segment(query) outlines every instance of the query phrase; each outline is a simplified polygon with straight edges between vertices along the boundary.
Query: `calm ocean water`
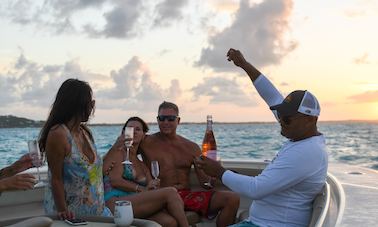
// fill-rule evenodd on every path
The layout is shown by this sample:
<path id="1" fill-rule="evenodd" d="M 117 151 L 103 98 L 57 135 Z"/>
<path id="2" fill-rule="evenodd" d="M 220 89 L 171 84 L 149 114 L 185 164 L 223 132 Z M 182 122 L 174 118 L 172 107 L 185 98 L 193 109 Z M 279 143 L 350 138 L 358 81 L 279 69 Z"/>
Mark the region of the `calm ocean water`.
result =
<path id="1" fill-rule="evenodd" d="M 234 159 L 269 160 L 273 158 L 285 139 L 280 134 L 280 128 L 278 123 L 244 123 L 242 124 L 214 124 L 214 131 L 218 147 L 218 155 L 224 159 Z M 320 131 L 326 136 L 329 153 L 329 158 L 330 162 L 337 162 L 363 166 L 378 170 L 378 123 L 361 123 L 339 122 L 320 122 L 318 126 Z M 10 164 L 15 161 L 23 154 L 27 152 L 27 145 L 26 141 L 37 137 L 40 130 L 39 128 L 12 128 L 10 129 L 0 128 L 0 154 L 2 158 L 0 161 L 0 168 Z M 121 130 L 121 126 L 91 126 L 99 153 L 103 156 L 114 142 Z M 201 145 L 204 134 L 206 124 L 181 124 L 178 128 L 178 133 Z M 158 131 L 157 125 L 150 125 L 150 134 Z"/>

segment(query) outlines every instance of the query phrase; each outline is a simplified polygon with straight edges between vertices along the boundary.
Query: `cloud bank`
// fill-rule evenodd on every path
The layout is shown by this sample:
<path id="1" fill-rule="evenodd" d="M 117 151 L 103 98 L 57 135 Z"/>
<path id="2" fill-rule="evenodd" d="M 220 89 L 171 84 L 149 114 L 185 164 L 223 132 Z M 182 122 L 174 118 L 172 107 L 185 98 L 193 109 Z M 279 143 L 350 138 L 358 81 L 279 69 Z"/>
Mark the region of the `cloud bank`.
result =
<path id="1" fill-rule="evenodd" d="M 203 66 L 210 67 L 216 71 L 227 71 L 234 70 L 233 64 L 225 64 L 225 54 L 230 47 L 239 49 L 245 54 L 246 58 L 251 60 L 257 67 L 261 67 L 273 64 L 278 64 L 282 58 L 295 49 L 298 44 L 294 41 L 288 41 L 284 38 L 289 29 L 289 17 L 291 13 L 293 4 L 291 0 L 267 0 L 258 4 L 250 5 L 247 0 L 241 0 L 238 11 L 234 15 L 235 19 L 229 27 L 213 35 L 209 39 L 209 46 L 202 49 L 200 58 L 196 64 L 198 66 Z"/>
<path id="2" fill-rule="evenodd" d="M 206 77 L 203 82 L 193 87 L 191 90 L 194 93 L 193 97 L 196 102 L 200 97 L 204 96 L 210 98 L 210 103 L 214 104 L 225 103 L 231 103 L 238 106 L 243 107 L 248 107 L 257 105 L 253 100 L 251 96 L 245 93 L 235 79 L 230 79 L 219 77 L 212 78 L 210 77 Z"/>
<path id="3" fill-rule="evenodd" d="M 95 98 L 98 99 L 97 106 L 100 109 L 117 109 L 127 111 L 155 111 L 156 107 L 164 100 L 176 101 L 183 94 L 178 80 L 172 80 L 169 88 L 163 88 L 153 80 L 153 76 L 145 65 L 141 62 L 137 56 L 132 57 L 124 66 L 117 70 L 112 70 L 109 76 L 91 72 L 82 68 L 78 61 L 69 61 L 60 65 L 47 65 L 39 64 L 27 59 L 22 53 L 6 73 L 0 73 L 0 100 L 2 104 L 2 108 L 13 105 L 19 105 L 45 107 L 49 107 L 52 103 L 59 86 L 68 78 L 76 78 L 89 82 L 93 89 Z M 105 87 L 104 84 L 110 84 Z"/>
<path id="4" fill-rule="evenodd" d="M 0 7 L 0 17 L 4 17 L 13 23 L 25 26 L 31 25 L 36 27 L 39 31 L 44 30 L 57 34 L 68 33 L 85 34 L 90 37 L 95 38 L 111 38 L 128 39 L 133 38 L 144 31 L 147 31 L 157 26 L 161 27 L 168 26 L 174 22 L 182 19 L 183 15 L 183 9 L 187 4 L 189 0 L 165 0 L 161 1 L 143 0 L 94 0 L 90 1 L 86 0 L 68 0 L 64 1 L 58 0 L 47 0 L 39 2 L 28 0 L 17 0 L 15 1 L 4 1 L 3 7 Z"/>

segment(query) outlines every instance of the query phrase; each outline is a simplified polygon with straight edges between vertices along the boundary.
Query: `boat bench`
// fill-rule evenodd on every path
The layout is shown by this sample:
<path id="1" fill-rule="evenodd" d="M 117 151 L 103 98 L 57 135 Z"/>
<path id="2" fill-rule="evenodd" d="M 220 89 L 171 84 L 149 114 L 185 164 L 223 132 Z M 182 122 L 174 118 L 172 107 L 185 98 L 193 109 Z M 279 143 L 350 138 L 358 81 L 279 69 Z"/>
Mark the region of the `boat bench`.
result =
<path id="1" fill-rule="evenodd" d="M 44 193 L 44 188 L 35 188 L 30 190 L 18 191 L 13 191 L 3 192 L 0 198 L 0 220 L 19 218 L 34 216 L 39 216 L 44 215 L 43 201 Z"/>
<path id="2" fill-rule="evenodd" d="M 327 205 L 330 195 L 330 187 L 327 182 L 322 190 L 315 198 L 312 205 L 313 210 L 309 226 L 310 227 L 318 226 L 324 220 L 327 213 L 327 209 L 328 209 Z M 249 217 L 249 207 L 253 200 L 242 197 L 240 206 L 245 208 L 239 208 L 237 215 L 236 223 L 244 220 Z M 190 226 L 195 227 L 202 222 L 206 222 L 206 219 L 202 219 L 197 213 L 189 211 L 185 212 Z M 245 204 L 247 199 L 249 204 Z M 245 207 L 248 207 L 246 210 Z"/>

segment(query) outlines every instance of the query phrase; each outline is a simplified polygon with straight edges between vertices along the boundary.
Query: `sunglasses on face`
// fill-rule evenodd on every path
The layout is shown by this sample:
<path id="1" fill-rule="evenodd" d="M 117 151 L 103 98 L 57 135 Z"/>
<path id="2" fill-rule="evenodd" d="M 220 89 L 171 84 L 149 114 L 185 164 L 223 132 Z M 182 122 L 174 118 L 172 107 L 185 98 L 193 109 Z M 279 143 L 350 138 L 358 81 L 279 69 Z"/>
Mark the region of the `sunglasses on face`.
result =
<path id="1" fill-rule="evenodd" d="M 305 116 L 302 115 L 298 115 L 297 117 L 295 113 L 295 115 L 287 116 L 279 116 L 281 115 L 277 112 L 278 117 L 280 121 L 287 125 L 290 125 L 293 121 L 294 120 Z"/>
<path id="2" fill-rule="evenodd" d="M 179 116 L 171 115 L 161 115 L 157 116 L 158 121 L 165 122 L 163 121 L 168 120 L 170 122 L 171 122 L 175 121 L 178 117 Z"/>

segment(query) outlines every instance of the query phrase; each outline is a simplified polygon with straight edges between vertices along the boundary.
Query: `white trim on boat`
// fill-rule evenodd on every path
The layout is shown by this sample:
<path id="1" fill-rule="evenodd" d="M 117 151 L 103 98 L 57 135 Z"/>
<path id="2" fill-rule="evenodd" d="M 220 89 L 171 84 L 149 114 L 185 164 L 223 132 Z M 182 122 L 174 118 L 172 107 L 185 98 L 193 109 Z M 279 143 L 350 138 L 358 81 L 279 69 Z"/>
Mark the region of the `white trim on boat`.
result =
<path id="1" fill-rule="evenodd" d="M 369 189 L 373 189 L 378 190 L 378 187 L 370 186 L 356 184 L 350 183 L 344 183 L 344 182 L 340 184 L 345 185 L 357 187 L 360 187 Z"/>
<path id="2" fill-rule="evenodd" d="M 325 189 L 323 193 L 324 193 L 326 197 L 325 198 L 325 206 L 324 206 L 322 211 L 314 227 L 322 227 L 324 223 L 327 216 L 330 204 L 330 197 L 331 199 L 330 192 L 330 186 L 326 181 L 325 185 Z"/>
<path id="3" fill-rule="evenodd" d="M 335 226 L 339 226 L 341 223 L 343 216 L 345 208 L 346 200 L 345 192 L 339 180 L 332 174 L 328 172 L 327 175 L 327 177 L 330 183 L 332 182 L 333 186 L 336 187 L 336 190 L 334 191 L 338 192 L 338 196 L 339 198 L 335 201 L 338 201 L 338 212 L 336 221 Z"/>

